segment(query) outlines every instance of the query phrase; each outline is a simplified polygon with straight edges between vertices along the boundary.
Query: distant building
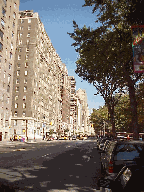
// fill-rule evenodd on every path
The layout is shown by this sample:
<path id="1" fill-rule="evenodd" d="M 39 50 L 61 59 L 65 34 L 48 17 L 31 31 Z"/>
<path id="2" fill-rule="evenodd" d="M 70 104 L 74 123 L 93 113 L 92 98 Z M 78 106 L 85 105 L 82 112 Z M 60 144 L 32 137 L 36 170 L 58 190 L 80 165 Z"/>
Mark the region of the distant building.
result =
<path id="1" fill-rule="evenodd" d="M 69 76 L 70 86 L 70 125 L 71 135 L 75 135 L 77 132 L 76 127 L 77 129 L 76 124 L 77 124 L 76 119 L 77 112 L 76 101 L 76 82 L 74 76 Z"/>
<path id="2" fill-rule="evenodd" d="M 11 117 L 12 115 L 11 110 L 12 98 L 13 80 L 13 76 L 14 62 L 16 45 L 17 33 L 17 21 L 19 9 L 19 0 L 9 1 L 11 0 L 0 0 L 0 16 L 1 20 L 0 31 L 0 140 L 7 139 L 9 139 L 9 127 L 11 127 Z"/>
<path id="3" fill-rule="evenodd" d="M 62 131 L 64 135 L 64 132 L 66 133 L 65 134 L 69 135 L 69 131 L 68 130 L 69 130 L 70 118 L 70 83 L 68 75 L 68 72 L 65 64 L 62 64 L 62 82 L 63 80 L 62 87 L 61 95 L 62 101 L 62 124 L 63 122 L 62 127 Z M 66 131 L 67 129 L 67 132 L 65 132 Z"/>
<path id="4" fill-rule="evenodd" d="M 76 92 L 76 96 L 80 99 L 82 107 L 81 114 L 81 125 L 80 132 L 84 134 L 88 134 L 89 132 L 89 111 L 87 101 L 87 95 L 85 90 L 83 89 L 78 89 Z"/>

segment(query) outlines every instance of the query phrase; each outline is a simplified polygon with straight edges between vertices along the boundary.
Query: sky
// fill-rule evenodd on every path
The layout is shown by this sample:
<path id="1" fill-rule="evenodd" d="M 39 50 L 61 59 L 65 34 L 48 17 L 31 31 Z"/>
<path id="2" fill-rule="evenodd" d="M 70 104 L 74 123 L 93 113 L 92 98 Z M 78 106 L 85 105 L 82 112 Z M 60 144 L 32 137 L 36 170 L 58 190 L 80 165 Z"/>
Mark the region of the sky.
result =
<path id="1" fill-rule="evenodd" d="M 102 97 L 99 95 L 95 96 L 96 90 L 94 86 L 89 84 L 88 82 L 82 80 L 75 72 L 76 68 L 76 64 L 75 63 L 78 57 L 78 53 L 76 52 L 74 47 L 70 45 L 75 42 L 73 40 L 66 32 L 70 33 L 74 32 L 73 23 L 73 19 L 81 29 L 84 25 L 89 26 L 93 28 L 97 28 L 97 24 L 95 23 L 96 19 L 96 13 L 92 14 L 92 7 L 82 7 L 82 5 L 86 2 L 83 0 L 20 0 L 20 5 L 19 9 L 20 11 L 25 10 L 32 10 L 39 13 L 39 16 L 52 43 L 54 48 L 55 48 L 63 63 L 65 63 L 68 70 L 68 75 L 70 76 L 74 76 L 76 81 L 76 91 L 80 88 L 86 90 L 87 96 L 87 100 L 90 112 L 92 108 L 98 109 L 100 105 L 101 106 L 104 105 L 104 101 Z"/>

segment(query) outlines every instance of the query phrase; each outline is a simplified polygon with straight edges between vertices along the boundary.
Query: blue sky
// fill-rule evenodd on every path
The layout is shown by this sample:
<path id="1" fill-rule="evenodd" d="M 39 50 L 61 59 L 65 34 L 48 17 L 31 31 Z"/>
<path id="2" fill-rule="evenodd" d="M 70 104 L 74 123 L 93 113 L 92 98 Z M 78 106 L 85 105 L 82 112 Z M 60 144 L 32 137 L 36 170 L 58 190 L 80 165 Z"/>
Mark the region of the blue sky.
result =
<path id="1" fill-rule="evenodd" d="M 83 0 L 20 0 L 20 5 L 19 9 L 22 10 L 32 10 L 39 13 L 40 18 L 44 25 L 46 31 L 51 40 L 52 43 L 58 54 L 61 58 L 62 62 L 66 64 L 68 70 L 68 74 L 75 77 L 76 81 L 76 90 L 80 88 L 85 89 L 87 93 L 87 94 L 89 109 L 96 108 L 97 108 L 102 105 L 104 105 L 104 101 L 102 97 L 98 95 L 99 96 L 94 96 L 95 92 L 96 94 L 96 89 L 85 81 L 81 82 L 82 80 L 75 72 L 76 66 L 75 62 L 78 56 L 79 55 L 75 52 L 75 48 L 70 45 L 74 42 L 67 33 L 68 32 L 70 33 L 74 31 L 73 24 L 73 20 L 75 20 L 79 27 L 83 27 L 84 25 L 89 26 L 93 28 L 97 28 L 97 24 L 95 22 L 96 18 L 96 14 L 92 14 L 92 7 L 82 7 L 85 1 Z"/>

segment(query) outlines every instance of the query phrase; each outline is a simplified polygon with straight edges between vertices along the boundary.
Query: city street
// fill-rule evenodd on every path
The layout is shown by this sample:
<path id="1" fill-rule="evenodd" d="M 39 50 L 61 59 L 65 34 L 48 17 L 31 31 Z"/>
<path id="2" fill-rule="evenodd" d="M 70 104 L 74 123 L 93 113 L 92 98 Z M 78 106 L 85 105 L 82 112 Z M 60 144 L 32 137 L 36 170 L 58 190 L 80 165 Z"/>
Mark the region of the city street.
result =
<path id="1" fill-rule="evenodd" d="M 2 187 L 6 191 L 15 191 L 19 192 L 26 191 L 48 191 L 52 192 L 65 191 L 99 191 L 97 185 L 97 181 L 100 175 L 100 156 L 97 151 L 96 146 L 96 141 L 87 141 L 52 141 L 36 143 L 32 143 L 28 144 L 26 143 L 10 142 L 6 144 L 0 144 L 0 182 Z M 0 189 L 0 191 L 5 191 L 1 189 Z"/>

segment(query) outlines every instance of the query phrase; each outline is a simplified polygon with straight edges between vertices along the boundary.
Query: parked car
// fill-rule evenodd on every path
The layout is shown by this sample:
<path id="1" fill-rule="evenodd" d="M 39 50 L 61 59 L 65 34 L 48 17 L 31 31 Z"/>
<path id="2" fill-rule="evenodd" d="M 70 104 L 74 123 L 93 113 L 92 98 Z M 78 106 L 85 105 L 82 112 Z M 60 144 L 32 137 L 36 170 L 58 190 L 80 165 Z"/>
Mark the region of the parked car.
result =
<path id="1" fill-rule="evenodd" d="M 64 140 L 64 136 L 60 136 L 59 139 L 60 140 Z"/>
<path id="2" fill-rule="evenodd" d="M 130 140 L 132 141 L 110 141 L 105 151 L 101 151 L 101 167 L 102 173 L 104 173 L 106 175 L 116 175 L 122 168 L 126 163 L 135 163 L 135 159 L 139 157 L 141 151 L 143 150 L 144 146 L 144 142 L 142 141 Z"/>
<path id="3" fill-rule="evenodd" d="M 143 178 L 142 176 L 144 171 L 144 165 L 143 160 L 144 162 L 143 156 L 142 158 L 136 159 L 135 158 L 136 162 L 134 163 L 128 163 L 124 166 L 122 168 L 117 175 L 113 177 L 109 176 L 99 180 L 98 183 L 98 184 L 100 188 L 100 192 L 129 192 L 127 191 L 134 192 L 140 192 L 144 191 Z M 143 154 L 143 151 L 142 152 Z"/>
<path id="4" fill-rule="evenodd" d="M 64 140 L 68 140 L 68 136 L 64 136 Z"/>
<path id="5" fill-rule="evenodd" d="M 72 136 L 72 140 L 76 140 L 76 136 Z"/>

